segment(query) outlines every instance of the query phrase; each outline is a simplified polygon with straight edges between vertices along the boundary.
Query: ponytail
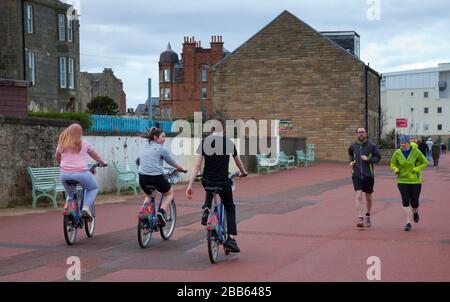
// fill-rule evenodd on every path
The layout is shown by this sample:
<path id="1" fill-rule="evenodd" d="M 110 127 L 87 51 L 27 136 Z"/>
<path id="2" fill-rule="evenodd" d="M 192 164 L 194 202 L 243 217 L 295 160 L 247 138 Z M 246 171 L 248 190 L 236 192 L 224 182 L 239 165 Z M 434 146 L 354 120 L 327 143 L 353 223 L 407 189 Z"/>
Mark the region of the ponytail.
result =
<path id="1" fill-rule="evenodd" d="M 159 137 L 163 132 L 162 130 L 156 127 L 152 127 L 144 137 L 148 139 L 150 141 L 148 142 L 154 141 L 154 136 Z"/>

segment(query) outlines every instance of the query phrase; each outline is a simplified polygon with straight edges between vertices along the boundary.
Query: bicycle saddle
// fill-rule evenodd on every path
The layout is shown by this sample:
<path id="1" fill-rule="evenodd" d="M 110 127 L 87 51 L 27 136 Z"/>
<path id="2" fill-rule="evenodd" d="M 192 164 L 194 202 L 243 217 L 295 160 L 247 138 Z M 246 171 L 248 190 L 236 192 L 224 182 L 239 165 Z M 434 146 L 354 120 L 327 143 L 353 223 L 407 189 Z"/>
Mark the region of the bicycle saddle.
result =
<path id="1" fill-rule="evenodd" d="M 79 184 L 78 181 L 74 180 L 67 180 L 66 183 L 70 186 L 77 186 Z"/>
<path id="2" fill-rule="evenodd" d="M 147 185 L 146 184 L 145 189 L 151 192 L 155 191 L 158 189 L 154 186 Z"/>
<path id="3" fill-rule="evenodd" d="M 223 189 L 220 187 L 206 187 L 204 188 L 206 192 L 220 193 Z"/>

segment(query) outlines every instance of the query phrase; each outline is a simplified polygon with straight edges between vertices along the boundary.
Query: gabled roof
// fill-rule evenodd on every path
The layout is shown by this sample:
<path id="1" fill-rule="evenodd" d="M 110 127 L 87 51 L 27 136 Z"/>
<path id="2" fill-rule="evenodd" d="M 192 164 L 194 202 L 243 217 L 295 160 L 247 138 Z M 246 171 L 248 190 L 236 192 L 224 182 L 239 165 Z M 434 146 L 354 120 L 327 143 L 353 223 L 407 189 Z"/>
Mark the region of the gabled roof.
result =
<path id="1" fill-rule="evenodd" d="M 306 27 L 323 39 L 327 41 L 331 47 L 334 47 L 340 50 L 341 52 L 357 62 L 362 64 L 367 67 L 373 72 L 378 75 L 379 73 L 369 67 L 361 60 L 356 57 L 341 47 L 312 27 L 285 9 L 281 14 L 280 14 L 268 24 L 237 48 L 230 54 L 215 64 L 212 68 L 213 70 L 225 61 L 233 56 L 237 52 L 261 33 L 271 26 L 275 23 L 284 18 L 291 17 L 295 18 L 299 23 L 299 25 L 302 25 Z"/>

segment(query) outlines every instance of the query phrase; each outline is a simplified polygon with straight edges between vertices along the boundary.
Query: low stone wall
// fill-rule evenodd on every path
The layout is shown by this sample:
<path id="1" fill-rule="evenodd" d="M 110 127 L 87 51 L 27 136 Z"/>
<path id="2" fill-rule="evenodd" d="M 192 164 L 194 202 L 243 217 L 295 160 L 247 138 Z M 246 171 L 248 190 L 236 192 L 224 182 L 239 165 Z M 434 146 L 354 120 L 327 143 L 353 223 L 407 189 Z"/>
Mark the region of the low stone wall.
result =
<path id="1" fill-rule="evenodd" d="M 54 157 L 58 139 L 60 132 L 66 127 L 72 123 L 71 121 L 63 121 L 51 119 L 34 118 L 2 117 L 0 123 L 0 207 L 6 207 L 10 205 L 17 204 L 31 203 L 31 181 L 26 169 L 27 166 L 38 167 L 47 167 L 56 165 Z"/>
<path id="2" fill-rule="evenodd" d="M 388 165 L 390 164 L 390 160 L 392 156 L 395 151 L 395 149 L 380 149 L 381 160 L 379 164 L 384 165 Z"/>

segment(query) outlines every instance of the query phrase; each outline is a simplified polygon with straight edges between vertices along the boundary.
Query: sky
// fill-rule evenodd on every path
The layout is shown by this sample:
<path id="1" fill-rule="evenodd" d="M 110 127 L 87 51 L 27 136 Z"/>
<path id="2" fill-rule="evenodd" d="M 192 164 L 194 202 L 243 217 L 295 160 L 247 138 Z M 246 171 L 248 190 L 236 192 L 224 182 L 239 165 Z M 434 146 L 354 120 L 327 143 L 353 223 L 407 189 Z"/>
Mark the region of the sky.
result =
<path id="1" fill-rule="evenodd" d="M 285 10 L 290 12 L 319 31 L 331 31 L 354 30 L 361 36 L 361 59 L 380 73 L 430 67 L 435 67 L 439 63 L 450 62 L 450 0 L 444 0 L 255 0 L 67 0 L 63 0 L 78 7 L 80 15 L 80 37 L 81 71 L 100 72 L 105 68 L 112 68 L 115 75 L 124 82 L 124 89 L 127 96 L 127 108 L 135 108 L 139 104 L 145 102 L 148 96 L 147 78 L 152 78 L 152 96 L 158 96 L 158 62 L 160 53 L 166 50 L 169 41 L 173 50 L 180 55 L 184 36 L 192 36 L 201 41 L 203 47 L 208 47 L 212 35 L 222 35 L 225 49 L 232 52 Z"/>

